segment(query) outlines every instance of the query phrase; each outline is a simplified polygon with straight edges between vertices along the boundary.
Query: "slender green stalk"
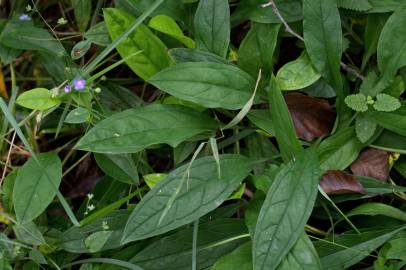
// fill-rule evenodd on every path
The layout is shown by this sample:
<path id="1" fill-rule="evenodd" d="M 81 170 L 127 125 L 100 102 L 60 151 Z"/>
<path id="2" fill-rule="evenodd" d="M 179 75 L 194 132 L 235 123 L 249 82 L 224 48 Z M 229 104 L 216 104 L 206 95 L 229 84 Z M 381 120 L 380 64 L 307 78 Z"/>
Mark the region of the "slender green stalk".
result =
<path id="1" fill-rule="evenodd" d="M 193 238 L 192 255 L 192 270 L 197 270 L 197 243 L 198 233 L 199 219 L 197 219 L 196 221 L 195 219 L 193 230 Z"/>

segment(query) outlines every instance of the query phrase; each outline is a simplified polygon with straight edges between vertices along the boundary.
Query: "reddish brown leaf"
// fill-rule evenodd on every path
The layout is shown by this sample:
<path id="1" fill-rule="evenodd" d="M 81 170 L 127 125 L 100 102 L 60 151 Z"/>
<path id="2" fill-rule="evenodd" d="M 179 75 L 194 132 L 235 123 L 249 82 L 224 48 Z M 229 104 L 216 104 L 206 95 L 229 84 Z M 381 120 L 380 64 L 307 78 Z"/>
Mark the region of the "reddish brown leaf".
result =
<path id="1" fill-rule="evenodd" d="M 388 180 L 389 174 L 389 153 L 385 151 L 371 148 L 368 148 L 361 153 L 357 159 L 352 163 L 351 168 L 352 172 L 356 175 L 361 176 L 365 176 L 375 178 L 384 181 Z"/>
<path id="2" fill-rule="evenodd" d="M 358 182 L 354 176 L 345 172 L 338 170 L 330 170 L 325 173 L 321 178 L 320 185 L 326 193 L 331 194 L 337 194 L 358 193 L 363 193 L 364 191 L 362 185 Z"/>
<path id="3" fill-rule="evenodd" d="M 297 136 L 302 139 L 308 141 L 312 141 L 314 138 L 329 134 L 333 127 L 336 116 L 335 113 L 327 101 L 302 94 L 298 92 L 285 95 L 285 100 L 292 117 L 293 122 L 296 130 Z"/>

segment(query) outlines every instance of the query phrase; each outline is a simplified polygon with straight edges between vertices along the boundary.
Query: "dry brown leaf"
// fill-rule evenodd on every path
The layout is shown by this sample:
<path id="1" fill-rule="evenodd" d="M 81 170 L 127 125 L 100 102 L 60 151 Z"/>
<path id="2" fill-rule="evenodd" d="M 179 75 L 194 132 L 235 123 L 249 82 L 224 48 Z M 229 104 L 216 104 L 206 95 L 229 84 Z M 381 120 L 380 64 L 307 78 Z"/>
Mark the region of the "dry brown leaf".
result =
<path id="1" fill-rule="evenodd" d="M 347 173 L 339 170 L 330 170 L 325 173 L 321 178 L 320 185 L 327 194 L 338 194 L 359 193 L 365 192 L 362 186 L 353 175 Z"/>
<path id="2" fill-rule="evenodd" d="M 386 181 L 389 177 L 389 158 L 390 154 L 388 152 L 378 149 L 368 148 L 362 152 L 356 160 L 351 164 L 351 169 L 354 174 L 358 176 L 362 176 L 371 177 L 379 180 Z"/>

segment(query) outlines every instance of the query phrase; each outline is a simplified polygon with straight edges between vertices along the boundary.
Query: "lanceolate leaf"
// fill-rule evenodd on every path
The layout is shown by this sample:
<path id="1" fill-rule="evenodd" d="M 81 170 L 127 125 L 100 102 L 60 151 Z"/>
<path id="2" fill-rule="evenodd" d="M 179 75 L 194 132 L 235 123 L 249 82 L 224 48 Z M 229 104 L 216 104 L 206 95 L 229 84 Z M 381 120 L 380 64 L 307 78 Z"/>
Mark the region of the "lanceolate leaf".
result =
<path id="1" fill-rule="evenodd" d="M 338 94 L 338 96 L 342 89 L 342 84 L 340 72 L 340 62 L 342 50 L 342 38 L 341 21 L 335 0 L 303 0 L 303 12 L 304 18 L 303 23 L 304 39 L 307 51 L 311 60 L 315 67 L 330 84 L 334 87 Z"/>
<path id="2" fill-rule="evenodd" d="M 183 48 L 177 48 L 169 50 L 169 53 L 174 59 L 177 63 L 192 62 L 210 62 L 228 64 L 230 63 L 224 58 L 212 53 L 195 49 Z"/>
<path id="3" fill-rule="evenodd" d="M 368 113 L 368 117 L 370 117 L 375 120 L 376 123 L 381 126 L 389 130 L 399 134 L 403 136 L 406 136 L 406 104 L 402 104 L 402 107 L 395 111 L 391 112 L 381 112 L 372 110 L 368 110 L 367 115 Z"/>
<path id="4" fill-rule="evenodd" d="M 39 216 L 53 200 L 60 183 L 62 175 L 62 165 L 60 160 L 56 154 L 52 153 L 45 153 L 41 154 L 37 154 L 37 157 L 41 165 L 41 166 L 36 162 L 34 158 L 30 158 L 19 171 L 14 185 L 13 194 L 13 201 L 17 219 L 21 223 L 25 223 L 30 221 Z"/>
<path id="5" fill-rule="evenodd" d="M 219 180 L 218 176 L 217 163 L 213 157 L 205 157 L 194 161 L 191 166 L 187 164 L 178 168 L 170 173 L 167 177 L 158 183 L 141 201 L 134 210 L 127 222 L 122 242 L 125 243 L 150 237 L 161 234 L 187 224 L 204 215 L 219 206 L 239 185 L 252 169 L 252 165 L 247 158 L 239 155 L 220 155 L 221 177 Z M 174 193 L 178 189 L 180 189 L 171 205 L 167 208 Z M 163 215 L 166 209 L 169 209 L 164 217 Z"/>
<path id="6" fill-rule="evenodd" d="M 80 0 L 71 0 L 72 6 L 74 10 L 75 18 L 79 27 L 80 31 L 85 31 L 89 22 L 91 16 L 92 6 L 92 1 Z"/>
<path id="7" fill-rule="evenodd" d="M 132 155 L 128 154 L 108 155 L 102 154 L 95 154 L 94 156 L 100 168 L 108 175 L 122 182 L 130 184 L 138 184 L 138 172 L 133 160 Z"/>
<path id="8" fill-rule="evenodd" d="M 168 54 L 165 45 L 144 25 L 142 24 L 116 47 L 122 58 L 124 58 L 137 52 L 142 51 L 142 53 L 132 57 L 126 61 L 129 67 L 139 76 L 146 81 L 152 76 L 161 70 L 167 67 L 171 64 L 171 60 Z M 110 8 L 104 10 L 104 18 L 111 37 L 113 41 L 119 38 L 127 29 L 135 19 L 134 17 L 125 12 L 118 9 Z"/>
<path id="9" fill-rule="evenodd" d="M 75 148 L 93 152 L 112 154 L 125 153 L 135 153 L 140 151 L 151 145 L 166 143 L 174 147 L 180 143 L 196 135 L 206 132 L 213 131 L 217 126 L 217 122 L 212 119 L 205 114 L 183 106 L 175 105 L 164 105 L 156 104 L 127 110 L 123 112 L 115 114 L 99 123 L 84 136 L 78 143 Z"/>
<path id="10" fill-rule="evenodd" d="M 209 108 L 222 108 L 234 110 L 242 108 L 251 97 L 255 87 L 255 80 L 248 74 L 235 66 L 217 63 L 201 62 L 195 62 L 193 63 L 183 63 L 164 69 L 149 80 L 150 83 L 162 90 L 176 97 L 196 103 Z"/>
<path id="11" fill-rule="evenodd" d="M 311 149 L 298 156 L 278 173 L 268 193 L 259 215 L 255 231 L 253 243 L 253 249 L 254 269 L 259 270 L 265 269 L 269 270 L 276 269 L 303 232 L 303 227 L 310 215 L 317 193 L 317 187 L 319 179 L 318 159 L 314 150 Z"/>
<path id="12" fill-rule="evenodd" d="M 194 22 L 197 45 L 197 49 L 208 51 L 216 54 L 222 57 L 225 57 L 227 53 L 230 39 L 230 15 L 229 4 L 227 0 L 201 0 L 199 3 L 195 16 Z"/>
<path id="13" fill-rule="evenodd" d="M 378 215 L 382 215 L 397 219 L 406 222 L 406 213 L 403 211 L 399 209 L 392 206 L 381 203 L 375 203 L 371 202 L 373 203 L 367 203 L 359 206 L 351 210 L 347 215 L 348 216 L 363 215 L 369 215 L 373 216 Z"/>

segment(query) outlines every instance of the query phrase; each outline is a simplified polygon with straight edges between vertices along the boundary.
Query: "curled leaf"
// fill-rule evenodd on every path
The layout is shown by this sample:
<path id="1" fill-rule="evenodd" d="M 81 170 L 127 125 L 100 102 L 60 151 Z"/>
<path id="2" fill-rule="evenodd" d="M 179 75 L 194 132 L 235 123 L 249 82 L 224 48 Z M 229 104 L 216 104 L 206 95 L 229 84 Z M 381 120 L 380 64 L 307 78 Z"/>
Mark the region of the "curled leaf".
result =
<path id="1" fill-rule="evenodd" d="M 358 193 L 363 193 L 364 190 L 362 186 L 353 175 L 352 175 L 340 170 L 329 170 L 321 177 L 320 185 L 326 193 L 331 194 L 337 194 Z"/>
<path id="2" fill-rule="evenodd" d="M 304 95 L 300 93 L 292 93 L 284 96 L 293 121 L 296 131 L 298 137 L 307 141 L 312 141 L 314 138 L 323 136 L 329 134 L 334 124 L 335 118 L 335 113 L 327 101 Z"/>
<path id="3" fill-rule="evenodd" d="M 385 151 L 377 149 L 369 148 L 361 153 L 358 158 L 358 159 L 353 162 L 351 166 L 351 169 L 354 174 L 358 176 L 363 176 L 372 177 L 384 181 L 388 180 L 389 174 L 389 153 Z"/>

